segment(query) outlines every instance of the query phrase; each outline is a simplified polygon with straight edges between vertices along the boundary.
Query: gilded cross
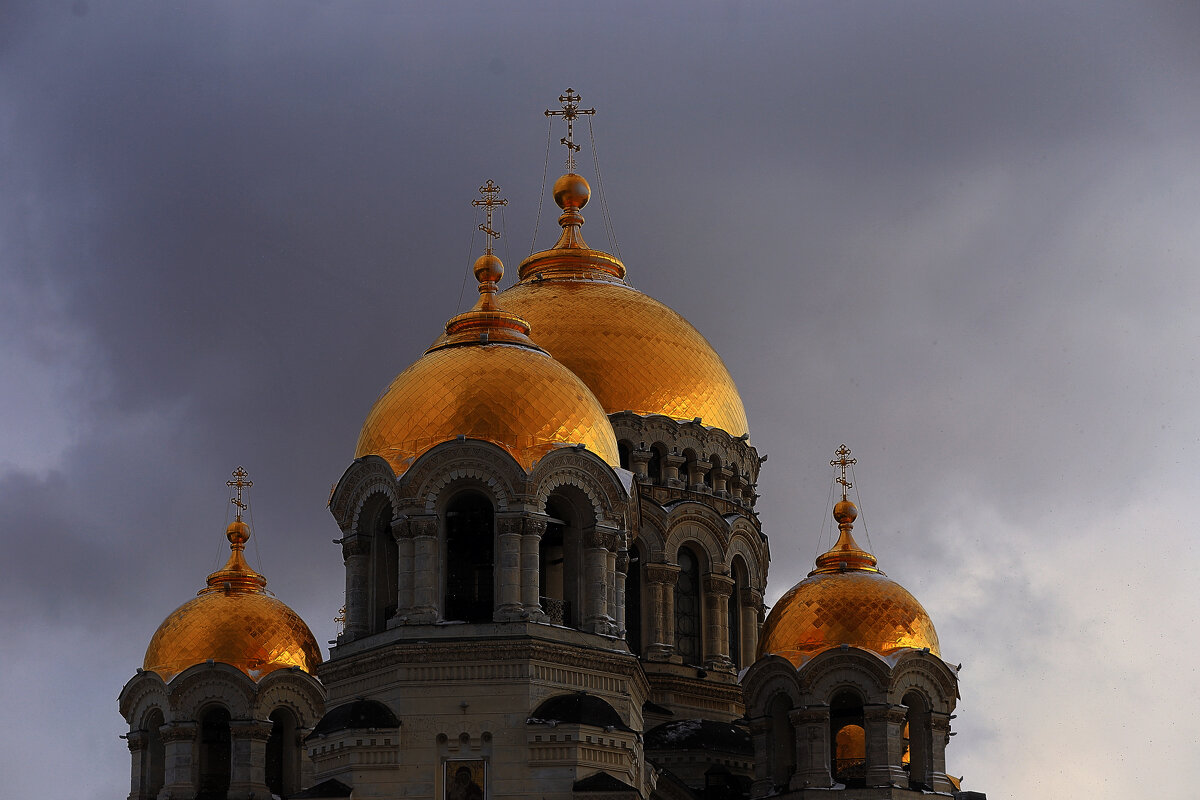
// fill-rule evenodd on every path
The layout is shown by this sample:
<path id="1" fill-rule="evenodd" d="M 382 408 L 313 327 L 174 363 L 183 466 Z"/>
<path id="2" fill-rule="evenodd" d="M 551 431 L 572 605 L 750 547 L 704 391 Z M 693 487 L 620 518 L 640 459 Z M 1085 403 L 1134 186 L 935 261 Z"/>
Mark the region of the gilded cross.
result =
<path id="1" fill-rule="evenodd" d="M 492 229 L 492 222 L 493 208 L 499 206 L 507 206 L 507 199 L 497 199 L 496 195 L 500 192 L 500 187 L 489 179 L 479 190 L 483 198 L 472 200 L 472 206 L 484 206 L 486 215 L 486 222 L 478 226 L 479 230 L 485 233 L 485 253 L 492 254 L 492 240 L 500 238 L 500 233 Z"/>
<path id="2" fill-rule="evenodd" d="M 836 468 L 840 468 L 840 475 L 835 479 L 842 487 L 842 499 L 847 500 L 847 492 L 853 485 L 846 477 L 848 467 L 857 463 L 857 459 L 849 458 L 851 451 L 843 443 L 835 453 L 839 458 L 830 461 L 830 465 Z"/>
<path id="3" fill-rule="evenodd" d="M 561 111 L 547 109 L 544 114 L 548 117 L 561 116 L 567 121 L 567 136 L 559 140 L 567 149 L 567 172 L 571 174 L 575 173 L 575 153 L 580 151 L 581 147 L 573 142 L 573 122 L 581 115 L 591 116 L 596 113 L 595 109 L 582 109 L 578 107 L 581 97 L 572 88 L 568 88 L 565 94 L 559 96 L 559 101 L 563 107 Z"/>
<path id="4" fill-rule="evenodd" d="M 231 503 L 237 507 L 236 518 L 240 521 L 242 512 L 248 507 L 242 498 L 243 489 L 247 489 L 253 486 L 253 481 L 248 479 L 248 473 L 241 465 L 232 473 L 234 480 L 227 481 L 227 486 L 235 488 L 236 492 L 236 497 L 231 499 Z"/>

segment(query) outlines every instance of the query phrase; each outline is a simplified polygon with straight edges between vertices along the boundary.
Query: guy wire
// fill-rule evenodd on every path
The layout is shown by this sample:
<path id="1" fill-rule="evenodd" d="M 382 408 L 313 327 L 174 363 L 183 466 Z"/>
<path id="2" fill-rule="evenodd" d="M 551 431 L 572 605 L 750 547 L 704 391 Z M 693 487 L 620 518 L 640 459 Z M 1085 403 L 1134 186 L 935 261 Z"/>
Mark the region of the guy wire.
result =
<path id="1" fill-rule="evenodd" d="M 854 488 L 860 520 L 863 532 L 866 538 L 868 552 L 874 553 L 874 548 L 870 538 L 868 527 L 860 496 L 856 477 L 854 473 L 854 466 L 850 467 L 852 481 Z"/>
<path id="2" fill-rule="evenodd" d="M 610 245 L 615 251 L 618 259 L 623 259 L 615 234 L 615 229 L 612 222 L 607 201 L 607 195 L 598 161 L 598 157 L 593 128 L 592 116 L 588 116 L 589 136 L 591 141 L 594 165 L 600 196 L 604 222 Z"/>
<path id="3" fill-rule="evenodd" d="M 462 283 L 456 307 L 456 315 L 462 311 L 462 302 L 463 296 L 467 282 L 467 276 L 471 274 L 471 256 L 473 252 L 473 241 L 479 217 L 479 208 L 476 207 L 469 238 L 468 254 L 466 260 L 468 267 L 463 276 Z"/>
<path id="4" fill-rule="evenodd" d="M 543 174 L 541 185 L 541 189 L 538 196 L 539 201 L 532 241 L 530 251 L 530 255 L 532 255 L 536 246 L 537 235 L 540 224 L 540 219 L 544 198 L 545 185 L 548 169 L 548 158 L 550 150 L 550 146 L 553 127 L 553 118 L 549 118 Z"/>

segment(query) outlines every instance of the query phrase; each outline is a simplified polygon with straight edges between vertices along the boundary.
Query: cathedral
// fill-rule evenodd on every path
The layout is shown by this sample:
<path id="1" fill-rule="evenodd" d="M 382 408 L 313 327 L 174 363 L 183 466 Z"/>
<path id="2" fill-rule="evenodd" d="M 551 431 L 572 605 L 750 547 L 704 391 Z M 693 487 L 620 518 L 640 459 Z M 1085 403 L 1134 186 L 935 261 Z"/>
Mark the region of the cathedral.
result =
<path id="1" fill-rule="evenodd" d="M 474 265 L 479 301 L 448 321 L 422 356 L 400 373 L 369 410 L 350 461 L 329 498 L 346 576 L 342 629 L 325 659 L 306 623 L 271 593 L 242 555 L 252 532 L 242 517 L 250 476 L 239 467 L 229 482 L 237 512 L 227 531 L 229 561 L 153 633 L 141 667 L 118 696 L 132 762 L 130 800 L 411 797 L 423 800 L 740 800 L 744 798 L 984 798 L 947 774 L 946 755 L 958 692 L 957 667 L 944 662 L 930 615 L 856 542 L 847 468 L 856 462 L 844 445 L 831 462 L 843 493 L 830 512 L 841 535 L 766 615 L 763 601 L 771 552 L 756 511 L 762 458 L 752 443 L 741 396 L 719 355 L 686 319 L 628 284 L 622 259 L 586 245 L 582 231 L 591 186 L 575 169 L 574 122 L 591 113 L 569 89 L 551 115 L 566 122 L 567 171 L 552 185 L 561 233 L 554 245 L 521 261 L 512 287 L 498 290 L 505 268 L 492 249 L 492 212 L 505 202 L 491 180 L 480 189 L 487 248 Z"/>

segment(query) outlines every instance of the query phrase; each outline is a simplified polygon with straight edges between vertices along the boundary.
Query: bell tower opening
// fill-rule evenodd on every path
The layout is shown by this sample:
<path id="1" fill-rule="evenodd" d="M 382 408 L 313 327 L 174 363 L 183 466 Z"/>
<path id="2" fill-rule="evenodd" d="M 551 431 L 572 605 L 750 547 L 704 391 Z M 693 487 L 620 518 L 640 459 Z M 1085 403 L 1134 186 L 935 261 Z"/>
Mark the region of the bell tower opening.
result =
<path id="1" fill-rule="evenodd" d="M 452 499 L 446 511 L 446 548 L 445 552 L 446 574 L 444 619 L 472 622 L 485 622 L 493 620 L 494 604 L 494 541 L 493 508 L 489 500 L 478 492 L 465 492 Z"/>
<path id="2" fill-rule="evenodd" d="M 640 656 L 643 648 L 642 637 L 642 589 L 641 584 L 642 562 L 641 547 L 635 544 L 629 551 L 629 562 L 625 582 L 625 608 L 626 642 L 631 652 Z"/>
<path id="3" fill-rule="evenodd" d="M 866 740 L 862 698 L 850 691 L 842 691 L 835 695 L 830 705 L 831 747 L 831 771 L 835 780 L 851 788 L 865 787 L 866 755 Z"/>
<path id="4" fill-rule="evenodd" d="M 391 527 L 393 512 L 391 502 L 384 500 L 378 505 L 369 519 L 371 539 L 370 546 L 370 584 L 371 588 L 370 629 L 373 634 L 386 630 L 388 620 L 395 614 L 397 607 L 399 557 L 397 544 L 393 536 Z"/>
<path id="5" fill-rule="evenodd" d="M 212 706 L 203 712 L 200 719 L 200 736 L 198 762 L 197 800 L 226 800 L 231 778 L 231 743 L 230 712 L 222 706 Z"/>
<path id="6" fill-rule="evenodd" d="M 675 645 L 676 653 L 681 656 L 685 664 L 699 666 L 703 661 L 702 642 L 702 634 L 700 561 L 690 547 L 681 547 L 676 559 L 680 568 L 674 592 L 675 628 Z"/>
<path id="7" fill-rule="evenodd" d="M 286 708 L 278 708 L 268 716 L 273 726 L 266 747 L 266 783 L 272 794 L 284 798 L 300 790 L 300 760 L 301 754 L 297 745 L 297 722 L 294 714 Z"/>
<path id="8" fill-rule="evenodd" d="M 549 498 L 546 505 L 547 527 L 542 539 L 539 552 L 539 564 L 541 579 L 541 605 L 551 623 L 578 628 L 582 620 L 583 550 L 583 521 L 593 519 L 588 514 L 591 510 L 590 504 L 582 493 L 572 487 L 559 487 Z"/>

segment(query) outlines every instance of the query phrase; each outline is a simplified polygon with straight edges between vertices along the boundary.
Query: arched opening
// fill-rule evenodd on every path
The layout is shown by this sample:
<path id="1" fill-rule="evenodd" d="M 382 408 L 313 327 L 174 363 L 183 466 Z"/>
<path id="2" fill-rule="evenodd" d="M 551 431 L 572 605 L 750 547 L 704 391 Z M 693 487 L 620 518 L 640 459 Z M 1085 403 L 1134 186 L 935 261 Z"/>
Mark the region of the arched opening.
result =
<path id="1" fill-rule="evenodd" d="M 266 783 L 272 794 L 284 798 L 300 790 L 300 744 L 298 740 L 298 724 L 295 716 L 289 709 L 280 707 L 268 716 L 273 725 L 266 749 Z"/>
<path id="2" fill-rule="evenodd" d="M 632 443 L 626 440 L 618 440 L 618 447 L 619 463 L 622 468 L 627 470 L 631 469 L 630 464 L 630 455 L 632 448 Z"/>
<path id="3" fill-rule="evenodd" d="M 445 519 L 446 532 L 445 555 L 446 573 L 444 619 L 472 622 L 484 622 L 493 620 L 494 606 L 494 532 L 492 503 L 479 492 L 464 492 L 454 497 L 447 507 Z"/>
<path id="4" fill-rule="evenodd" d="M 778 694 L 770 700 L 767 711 L 769 720 L 768 733 L 768 748 L 769 772 L 772 785 L 778 793 L 787 789 L 796 767 L 796 747 L 795 730 L 790 718 L 790 713 L 793 708 L 792 698 L 784 694 Z"/>
<path id="5" fill-rule="evenodd" d="M 729 656 L 736 671 L 744 665 L 742 642 L 742 597 L 747 586 L 747 572 L 743 560 L 739 557 L 734 557 L 731 569 L 731 576 L 733 580 L 733 586 L 728 600 L 727 617 L 728 647 Z M 753 654 L 749 654 L 749 658 L 753 659 Z"/>
<path id="6" fill-rule="evenodd" d="M 665 468 L 665 458 L 667 450 L 664 444 L 655 442 L 650 449 L 651 455 L 648 464 L 648 474 L 655 484 L 666 485 L 667 480 L 667 476 Z"/>
<path id="7" fill-rule="evenodd" d="M 388 621 L 395 613 L 397 608 L 399 555 L 397 544 L 392 533 L 393 510 L 390 501 L 381 500 L 369 515 L 371 540 L 370 573 L 370 631 L 375 634 L 386 630 Z"/>
<path id="8" fill-rule="evenodd" d="M 906 709 L 905 729 L 907 764 L 903 765 L 909 770 L 909 787 L 913 789 L 933 790 L 930 773 L 932 744 L 932 730 L 929 705 L 924 696 L 915 691 L 908 691 L 901 700 Z"/>
<path id="9" fill-rule="evenodd" d="M 694 450 L 688 448 L 683 451 L 682 455 L 684 459 L 684 475 L 682 476 L 688 489 L 696 489 L 698 484 L 702 484 L 703 479 L 698 466 L 698 460 L 697 455 Z"/>
<path id="10" fill-rule="evenodd" d="M 711 490 L 715 490 L 717 487 L 716 483 L 721 465 L 721 460 L 717 454 L 712 454 L 708 462 L 706 471 L 704 475 L 704 484 Z"/>
<path id="11" fill-rule="evenodd" d="M 677 555 L 677 562 L 680 568 L 674 592 L 675 628 L 675 649 L 677 654 L 681 656 L 685 664 L 700 665 L 703 659 L 702 642 L 702 617 L 700 567 L 700 561 L 691 548 L 682 546 Z"/>
<path id="12" fill-rule="evenodd" d="M 162 711 L 156 708 L 148 713 L 144 721 L 145 741 L 142 758 L 142 797 L 150 799 L 156 798 L 164 783 L 165 759 L 165 746 L 161 736 L 160 727 L 165 723 Z"/>
<path id="13" fill-rule="evenodd" d="M 575 487 L 559 487 L 549 498 L 546 505 L 547 527 L 540 544 L 539 562 L 542 609 L 551 623 L 575 627 L 581 623 L 583 572 L 583 526 L 594 520 L 587 497 Z"/>
<path id="14" fill-rule="evenodd" d="M 835 695 L 830 705 L 830 718 L 831 770 L 834 780 L 850 788 L 865 786 L 866 763 L 866 741 L 862 698 L 850 691 L 843 691 Z"/>
<path id="15" fill-rule="evenodd" d="M 625 608 L 626 642 L 631 652 L 637 655 L 641 655 L 643 646 L 642 639 L 642 558 L 640 545 L 635 544 L 629 551 L 629 563 L 626 576 L 625 591 Z"/>
<path id="16" fill-rule="evenodd" d="M 230 785 L 231 775 L 231 746 L 230 713 L 222 706 L 211 706 L 201 714 L 198 760 L 197 800 L 225 800 Z"/>

